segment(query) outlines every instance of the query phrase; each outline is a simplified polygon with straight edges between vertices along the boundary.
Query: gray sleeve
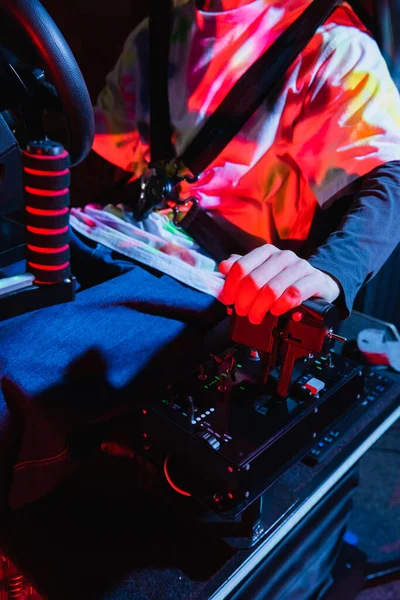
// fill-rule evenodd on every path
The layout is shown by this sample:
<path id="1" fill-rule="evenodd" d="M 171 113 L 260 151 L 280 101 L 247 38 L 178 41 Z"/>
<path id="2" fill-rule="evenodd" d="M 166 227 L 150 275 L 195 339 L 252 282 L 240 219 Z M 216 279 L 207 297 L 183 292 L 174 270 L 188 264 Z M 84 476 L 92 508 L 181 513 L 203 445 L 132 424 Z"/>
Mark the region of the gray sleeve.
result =
<path id="1" fill-rule="evenodd" d="M 332 276 L 340 284 L 341 294 L 336 302 L 344 319 L 349 316 L 357 293 L 363 284 L 370 280 L 381 268 L 400 241 L 400 161 L 391 161 L 376 168 L 364 177 L 360 189 L 342 220 L 339 227 L 309 258 L 309 262 L 315 267 Z"/>

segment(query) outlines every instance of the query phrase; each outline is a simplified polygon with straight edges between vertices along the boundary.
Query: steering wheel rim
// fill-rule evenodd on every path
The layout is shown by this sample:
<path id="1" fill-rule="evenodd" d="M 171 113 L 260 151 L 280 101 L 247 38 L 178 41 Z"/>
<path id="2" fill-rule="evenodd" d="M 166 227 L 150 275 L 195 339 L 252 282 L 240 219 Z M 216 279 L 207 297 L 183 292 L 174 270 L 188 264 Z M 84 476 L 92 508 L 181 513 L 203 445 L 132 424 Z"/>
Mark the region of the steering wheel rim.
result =
<path id="1" fill-rule="evenodd" d="M 94 132 L 94 116 L 90 96 L 83 76 L 74 56 L 61 32 L 39 0 L 0 0 L 0 5 L 9 15 L 24 31 L 29 38 L 48 71 L 57 90 L 67 122 L 69 137 L 69 150 L 72 166 L 79 164 L 89 153 L 93 144 Z"/>

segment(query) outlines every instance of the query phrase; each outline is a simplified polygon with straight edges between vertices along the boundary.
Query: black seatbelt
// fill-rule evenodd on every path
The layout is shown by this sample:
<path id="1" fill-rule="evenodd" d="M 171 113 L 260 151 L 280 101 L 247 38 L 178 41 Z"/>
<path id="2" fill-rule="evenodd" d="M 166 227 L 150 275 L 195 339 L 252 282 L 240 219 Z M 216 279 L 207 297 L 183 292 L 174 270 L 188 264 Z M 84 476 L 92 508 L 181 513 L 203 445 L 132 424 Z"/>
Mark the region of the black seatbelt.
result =
<path id="1" fill-rule="evenodd" d="M 150 140 L 151 162 L 173 159 L 176 155 L 171 138 L 173 132 L 170 117 L 170 109 L 168 91 L 169 54 L 172 20 L 172 0 L 152 0 L 149 21 L 149 59 L 148 63 L 150 76 L 149 79 L 150 107 Z"/>
<path id="2" fill-rule="evenodd" d="M 168 93 L 168 63 L 172 16 L 172 0 L 152 0 L 150 15 L 150 52 L 149 57 L 150 75 L 150 143 L 151 157 L 150 170 L 143 180 L 140 198 L 132 204 L 138 218 L 154 207 L 159 207 L 166 202 L 179 204 L 179 182 L 185 179 L 190 181 L 198 176 L 207 166 L 213 162 L 259 107 L 282 81 L 291 64 L 307 45 L 317 30 L 343 0 L 314 0 L 271 46 L 265 51 L 236 83 L 216 110 L 207 120 L 181 156 L 177 158 L 171 139 L 172 130 L 170 117 Z M 188 213 L 179 223 L 215 260 L 222 260 L 234 252 L 241 253 L 245 250 L 241 245 L 194 202 Z M 214 233 L 220 238 L 214 244 L 206 230 Z"/>

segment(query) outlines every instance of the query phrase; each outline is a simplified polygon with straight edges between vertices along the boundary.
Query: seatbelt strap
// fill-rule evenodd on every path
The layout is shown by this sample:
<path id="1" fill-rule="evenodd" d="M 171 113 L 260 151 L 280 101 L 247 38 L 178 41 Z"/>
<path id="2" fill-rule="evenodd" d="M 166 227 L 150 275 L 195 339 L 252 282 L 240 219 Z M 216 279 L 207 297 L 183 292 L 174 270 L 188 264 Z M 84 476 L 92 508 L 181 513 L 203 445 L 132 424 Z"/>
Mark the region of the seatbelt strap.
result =
<path id="1" fill-rule="evenodd" d="M 148 64 L 150 76 L 149 81 L 150 107 L 150 142 L 151 162 L 173 159 L 176 155 L 171 139 L 173 134 L 170 116 L 170 108 L 168 90 L 169 58 L 169 52 L 171 35 L 173 0 L 151 0 L 150 5 L 149 30 L 149 59 Z"/>
<path id="2" fill-rule="evenodd" d="M 250 249 L 243 245 L 233 236 L 219 223 L 214 219 L 203 209 L 198 204 L 195 198 L 188 200 L 192 201 L 192 205 L 184 217 L 179 221 L 179 226 L 186 231 L 188 235 L 218 263 L 226 259 L 232 254 L 245 255 Z"/>

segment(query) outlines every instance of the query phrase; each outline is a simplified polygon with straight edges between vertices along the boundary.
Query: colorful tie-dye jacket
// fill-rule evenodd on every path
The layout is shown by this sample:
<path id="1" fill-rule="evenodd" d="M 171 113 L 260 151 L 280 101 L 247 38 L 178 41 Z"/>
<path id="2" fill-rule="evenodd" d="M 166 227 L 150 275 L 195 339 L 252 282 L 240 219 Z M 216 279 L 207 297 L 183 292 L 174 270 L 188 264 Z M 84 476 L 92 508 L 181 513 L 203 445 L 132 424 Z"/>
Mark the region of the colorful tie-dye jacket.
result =
<path id="1" fill-rule="evenodd" d="M 317 33 L 286 74 L 279 96 L 272 106 L 262 105 L 213 163 L 206 169 L 197 182 L 183 189 L 182 194 L 198 197 L 202 207 L 232 227 L 252 245 L 266 242 L 300 251 L 320 221 L 318 241 L 307 254 L 313 264 L 337 278 L 342 285 L 348 310 L 359 287 L 380 267 L 400 239 L 400 227 L 396 225 L 398 202 L 393 183 L 400 173 L 396 161 L 400 159 L 400 98 L 376 43 L 346 3 L 340 7 Z M 175 131 L 174 142 L 179 155 L 242 74 L 309 4 L 310 0 L 254 0 L 233 10 L 199 11 L 193 1 L 180 1 L 175 9 L 170 53 L 169 90 L 172 123 Z M 95 110 L 97 127 L 94 149 L 99 155 L 140 177 L 149 158 L 148 21 L 144 20 L 129 37 L 114 70 L 110 73 Z M 326 240 L 335 218 L 329 216 L 333 205 L 348 216 Z M 343 197 L 353 197 L 351 210 Z M 361 179 L 368 174 L 372 186 Z M 386 188 L 374 193 L 376 185 Z"/>

